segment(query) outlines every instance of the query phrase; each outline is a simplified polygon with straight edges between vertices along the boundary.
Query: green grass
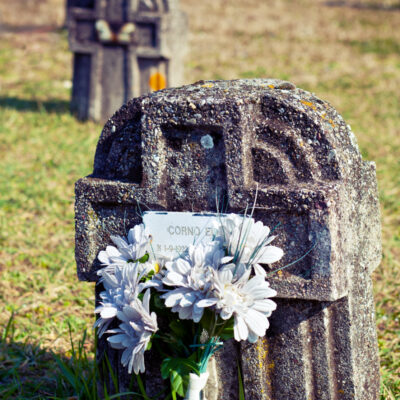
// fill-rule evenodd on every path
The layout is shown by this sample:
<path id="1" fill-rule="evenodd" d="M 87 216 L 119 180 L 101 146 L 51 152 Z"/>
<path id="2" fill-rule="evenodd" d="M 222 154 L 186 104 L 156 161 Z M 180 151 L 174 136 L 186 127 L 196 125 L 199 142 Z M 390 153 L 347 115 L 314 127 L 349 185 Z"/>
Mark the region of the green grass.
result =
<path id="1" fill-rule="evenodd" d="M 0 326 L 5 324 L 14 312 L 14 327 L 11 341 L 3 342 L 0 354 L 0 368 L 6 370 L 10 359 L 16 364 L 11 373 L 0 377 L 0 387 L 4 388 L 1 398 L 49 398 L 45 393 L 34 397 L 32 393 L 41 392 L 35 385 L 41 385 L 54 394 L 58 392 L 57 377 L 46 379 L 57 368 L 52 352 L 68 355 L 70 348 L 68 341 L 69 324 L 74 341 L 78 341 L 84 329 L 90 329 L 94 304 L 93 285 L 77 282 L 74 265 L 74 183 L 78 177 L 90 174 L 93 152 L 101 127 L 92 123 L 80 124 L 69 113 L 69 91 L 63 83 L 68 79 L 70 61 L 67 52 L 65 34 L 56 34 L 42 45 L 40 53 L 24 54 L 22 66 L 15 64 L 24 46 L 17 43 L 5 42 L 0 51 L 0 73 L 2 90 L 0 100 L 0 193 L 0 275 Z M 14 383 L 23 382 L 23 392 Z M 43 49 L 48 52 L 43 59 Z"/>
<path id="2" fill-rule="evenodd" d="M 15 340 L 15 325 L 13 313 L 0 337 L 0 381 L 2 385 L 0 389 L 0 398 L 4 400 L 17 398 L 22 399 L 45 399 L 60 400 L 64 399 L 95 400 L 102 400 L 99 395 L 97 384 L 100 374 L 100 368 L 95 362 L 92 355 L 96 348 L 87 348 L 87 337 L 85 329 L 81 339 L 75 344 L 72 338 L 71 324 L 69 324 L 70 351 L 67 357 L 58 355 L 51 350 L 45 350 L 38 345 L 26 340 L 20 343 Z M 119 393 L 111 396 L 106 393 L 108 388 L 104 387 L 104 400 L 122 399 L 126 398 L 141 399 L 146 397 L 139 393 L 131 392 Z M 104 367 L 112 377 L 115 387 L 118 388 L 118 383 L 107 358 Z"/>
<path id="3" fill-rule="evenodd" d="M 48 34 L 31 34 L 9 35 L 0 42 L 0 330 L 3 334 L 0 345 L 0 399 L 66 398 L 77 395 L 76 389 L 61 371 L 56 355 L 73 369 L 79 370 L 81 361 L 73 356 L 69 334 L 76 346 L 91 354 L 95 342 L 92 330 L 94 301 L 93 284 L 76 281 L 74 256 L 74 181 L 92 172 L 93 156 L 102 125 L 78 122 L 69 112 L 71 61 L 65 31 Z M 382 213 L 383 245 L 383 262 L 374 275 L 374 279 L 382 379 L 382 399 L 400 399 L 400 95 L 399 12 L 324 7 L 321 2 L 279 0 L 273 3 L 237 0 L 225 3 L 223 7 L 212 0 L 182 0 L 182 6 L 189 15 L 191 27 L 191 50 L 186 63 L 186 82 L 212 78 L 271 77 L 286 79 L 328 101 L 344 116 L 355 132 L 364 157 L 376 162 Z M 82 332 L 86 329 L 88 333 L 86 341 L 82 343 Z M 13 313 L 13 325 L 6 328 Z"/>
<path id="4" fill-rule="evenodd" d="M 380 55 L 386 56 L 392 54 L 400 54 L 400 43 L 396 40 L 392 38 L 385 38 L 383 39 L 379 38 L 375 38 L 367 41 L 352 40 L 344 43 L 356 49 L 362 53 L 374 53 Z"/>

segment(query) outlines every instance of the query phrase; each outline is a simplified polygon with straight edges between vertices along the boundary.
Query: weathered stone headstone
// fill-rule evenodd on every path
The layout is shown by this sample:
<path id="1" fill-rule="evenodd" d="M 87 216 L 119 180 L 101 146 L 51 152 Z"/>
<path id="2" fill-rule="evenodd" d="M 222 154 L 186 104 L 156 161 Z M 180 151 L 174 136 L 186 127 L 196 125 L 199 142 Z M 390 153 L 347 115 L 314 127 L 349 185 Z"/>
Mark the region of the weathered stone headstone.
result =
<path id="1" fill-rule="evenodd" d="M 312 251 L 300 261 L 268 278 L 278 293 L 278 308 L 272 315 L 267 335 L 254 345 L 229 343 L 216 354 L 216 363 L 212 364 L 207 396 L 209 400 L 238 400 L 238 380 L 237 359 L 241 365 L 246 400 L 305 400 L 377 400 L 379 396 L 379 370 L 372 290 L 371 273 L 381 260 L 379 208 L 374 164 L 362 160 L 354 135 L 338 113 L 327 103 L 287 82 L 272 80 L 240 80 L 235 81 L 202 82 L 176 89 L 163 90 L 131 101 L 119 109 L 105 125 L 97 146 L 93 174 L 78 181 L 76 187 L 76 256 L 79 279 L 93 281 L 99 266 L 96 256 L 110 241 L 110 234 L 124 235 L 126 230 L 142 221 L 136 207 L 170 211 L 216 211 L 216 198 L 225 200 L 229 212 L 240 212 L 253 202 L 258 187 L 255 218 L 272 227 L 278 224 L 276 244 L 286 251 L 280 265 L 287 264 Z M 146 366 L 146 385 L 150 396 L 160 390 L 159 361 L 149 353 Z M 127 388 L 129 379 L 120 364 L 118 352 L 107 348 L 106 340 L 99 343 L 98 359 L 107 353 L 119 375 L 120 391 Z"/>
<path id="2" fill-rule="evenodd" d="M 74 54 L 74 63 L 72 101 L 72 109 L 80 119 L 106 120 L 123 104 L 132 97 L 170 86 L 176 86 L 182 83 L 183 73 L 183 58 L 185 50 L 187 25 L 186 17 L 178 8 L 178 0 L 67 0 L 67 19 L 70 47 Z"/>

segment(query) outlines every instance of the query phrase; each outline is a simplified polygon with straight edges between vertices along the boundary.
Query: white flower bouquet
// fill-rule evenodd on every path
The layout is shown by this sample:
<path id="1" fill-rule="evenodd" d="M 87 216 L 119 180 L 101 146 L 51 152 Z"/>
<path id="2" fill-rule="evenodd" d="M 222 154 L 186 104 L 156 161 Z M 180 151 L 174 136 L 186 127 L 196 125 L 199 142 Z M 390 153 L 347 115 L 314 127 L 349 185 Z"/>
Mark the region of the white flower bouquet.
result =
<path id="1" fill-rule="evenodd" d="M 112 348 L 122 350 L 121 363 L 130 373 L 139 374 L 145 371 L 144 352 L 152 347 L 162 355 L 161 373 L 163 378 L 170 380 L 171 396 L 174 400 L 179 396 L 192 400 L 199 400 L 207 380 L 207 364 L 214 353 L 229 339 L 254 343 L 260 337 L 264 336 L 269 326 L 268 319 L 277 306 L 271 299 L 277 294 L 267 283 L 265 271 L 260 264 L 270 264 L 279 260 L 284 253 L 281 249 L 270 244 L 274 239 L 268 227 L 246 215 L 227 214 L 220 217 L 215 224 L 211 241 L 190 245 L 183 253 L 171 260 L 157 259 L 152 250 L 152 232 L 147 232 L 143 223 L 131 229 L 126 237 L 110 236 L 115 246 L 109 246 L 98 254 L 98 258 L 104 267 L 97 272 L 105 289 L 100 295 L 100 304 L 95 311 L 99 315 L 95 324 L 99 337 L 108 333 L 107 339 Z M 161 329 L 158 324 L 162 319 L 165 328 Z"/>

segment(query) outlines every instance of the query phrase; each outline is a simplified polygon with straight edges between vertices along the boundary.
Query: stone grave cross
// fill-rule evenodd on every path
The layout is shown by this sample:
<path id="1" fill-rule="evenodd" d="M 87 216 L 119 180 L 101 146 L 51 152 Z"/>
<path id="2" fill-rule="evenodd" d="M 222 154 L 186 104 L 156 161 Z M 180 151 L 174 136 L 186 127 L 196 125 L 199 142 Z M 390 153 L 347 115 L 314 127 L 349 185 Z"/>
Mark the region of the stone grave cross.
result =
<path id="1" fill-rule="evenodd" d="M 132 97 L 181 83 L 183 68 L 182 60 L 185 46 L 186 20 L 184 15 L 178 10 L 176 0 L 71 0 L 68 5 L 69 46 L 74 53 L 74 70 L 72 100 L 72 108 L 79 118 L 83 120 L 89 118 L 97 121 L 109 118 L 115 110 Z"/>
<path id="2" fill-rule="evenodd" d="M 96 270 L 101 267 L 96 255 L 110 243 L 110 235 L 125 235 L 128 230 L 142 221 L 137 205 L 155 211 L 216 212 L 216 196 L 224 199 L 229 212 L 240 213 L 257 198 L 254 217 L 272 228 L 280 223 L 275 244 L 284 250 L 285 256 L 274 268 L 302 260 L 268 277 L 277 293 L 277 310 L 272 314 L 266 335 L 255 344 L 230 342 L 215 354 L 215 363 L 210 364 L 210 376 L 206 396 L 208 400 L 235 400 L 239 398 L 237 364 L 241 366 L 245 396 L 249 400 L 379 400 L 379 365 L 371 274 L 380 262 L 380 229 L 378 197 L 374 164 L 362 160 L 355 137 L 350 128 L 331 105 L 287 82 L 260 80 L 201 82 L 175 89 L 168 89 L 137 98 L 120 108 L 104 127 L 97 146 L 93 174 L 76 183 L 76 256 L 79 279 L 97 281 Z M 103 335 L 98 347 L 98 361 L 107 354 L 118 377 L 121 391 L 129 390 L 130 377 L 120 363 L 121 354 L 109 347 Z M 149 352 L 146 359 L 145 386 L 150 397 L 161 391 L 160 361 L 155 353 Z M 104 377 L 110 387 L 111 380 Z"/>

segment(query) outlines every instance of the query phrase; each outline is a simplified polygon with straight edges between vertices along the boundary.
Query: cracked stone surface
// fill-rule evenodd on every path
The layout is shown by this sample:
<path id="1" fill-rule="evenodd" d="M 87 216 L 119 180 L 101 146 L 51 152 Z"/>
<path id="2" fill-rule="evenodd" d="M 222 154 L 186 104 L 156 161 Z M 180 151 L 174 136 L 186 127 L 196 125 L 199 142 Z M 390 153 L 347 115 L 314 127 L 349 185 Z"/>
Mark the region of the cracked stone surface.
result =
<path id="1" fill-rule="evenodd" d="M 255 344 L 229 342 L 216 355 L 207 392 L 208 400 L 238 399 L 238 362 L 241 366 L 246 400 L 337 400 L 377 400 L 379 396 L 379 366 L 371 276 L 372 271 L 379 265 L 381 254 L 380 217 L 374 164 L 362 160 L 355 137 L 350 128 L 330 104 L 288 82 L 271 79 L 203 81 L 187 86 L 159 91 L 132 100 L 120 108 L 105 125 L 97 145 L 93 174 L 76 183 L 76 256 L 79 279 L 91 281 L 96 280 L 96 271 L 100 266 L 96 260 L 98 252 L 110 243 L 110 234 L 122 234 L 141 221 L 138 209 L 177 211 L 216 211 L 216 198 L 224 201 L 229 212 L 239 212 L 252 203 L 258 190 L 255 218 L 272 227 L 277 226 L 275 244 L 285 250 L 285 256 L 273 269 L 283 266 L 308 254 L 292 266 L 270 276 L 271 286 L 278 291 L 278 307 L 270 319 L 271 325 L 266 335 Z M 157 393 L 162 386 L 157 355 L 150 352 L 147 358 L 146 384 L 150 395 Z M 120 365 L 118 352 L 109 349 L 103 339 L 99 345 L 99 360 L 106 351 L 119 374 L 120 390 L 126 389 L 130 378 Z"/>

